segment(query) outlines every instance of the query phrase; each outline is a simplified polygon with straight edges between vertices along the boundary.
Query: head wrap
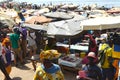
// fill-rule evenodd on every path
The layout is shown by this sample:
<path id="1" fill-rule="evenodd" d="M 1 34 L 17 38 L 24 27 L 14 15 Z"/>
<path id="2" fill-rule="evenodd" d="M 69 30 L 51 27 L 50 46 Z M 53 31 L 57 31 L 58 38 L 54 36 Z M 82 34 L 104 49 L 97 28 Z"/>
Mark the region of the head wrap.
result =
<path id="1" fill-rule="evenodd" d="M 57 52 L 59 51 L 56 50 L 45 50 L 47 51 L 42 51 L 40 54 L 40 58 L 41 60 L 46 59 L 52 60 L 60 57 L 61 54 Z"/>
<path id="2" fill-rule="evenodd" d="M 10 42 L 9 38 L 4 38 L 3 43 L 2 41 L 2 46 L 6 46 L 7 45 L 5 44 Z"/>
<path id="3" fill-rule="evenodd" d="M 89 52 L 87 56 L 88 57 L 96 58 L 96 56 L 94 52 Z"/>

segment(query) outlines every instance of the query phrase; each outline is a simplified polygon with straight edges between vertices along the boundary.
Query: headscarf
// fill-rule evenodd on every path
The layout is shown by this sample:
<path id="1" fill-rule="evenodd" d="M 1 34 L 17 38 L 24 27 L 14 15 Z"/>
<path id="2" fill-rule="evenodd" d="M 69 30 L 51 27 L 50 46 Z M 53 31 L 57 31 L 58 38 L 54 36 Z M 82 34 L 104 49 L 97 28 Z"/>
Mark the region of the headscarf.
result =
<path id="1" fill-rule="evenodd" d="M 4 38 L 3 43 L 2 41 L 2 46 L 6 46 L 6 44 L 10 42 L 9 38 Z"/>
<path id="2" fill-rule="evenodd" d="M 45 50 L 47 51 L 42 51 L 40 54 L 40 58 L 41 60 L 46 59 L 52 60 L 55 59 L 59 58 L 61 54 L 57 52 L 59 51 L 55 50 Z"/>

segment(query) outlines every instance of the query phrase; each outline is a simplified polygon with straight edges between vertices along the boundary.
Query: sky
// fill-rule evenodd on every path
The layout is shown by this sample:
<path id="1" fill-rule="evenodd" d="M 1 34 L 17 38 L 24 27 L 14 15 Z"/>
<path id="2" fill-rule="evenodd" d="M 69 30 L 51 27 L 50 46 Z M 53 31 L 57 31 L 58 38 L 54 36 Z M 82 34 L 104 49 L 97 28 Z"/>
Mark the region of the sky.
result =
<path id="1" fill-rule="evenodd" d="M 64 3 L 62 2 L 67 3 L 69 2 L 74 3 L 81 3 L 79 4 L 84 3 L 92 3 L 90 2 L 95 3 L 100 3 L 104 4 L 102 3 L 107 4 L 108 3 L 113 4 L 114 3 L 118 5 L 120 4 L 120 0 L 12 0 L 14 1 L 21 2 L 25 2 L 35 4 L 43 4 L 43 3 L 47 4 L 51 2 L 54 3 Z M 6 1 L 4 0 L 0 0 L 1 1 Z"/>
<path id="2" fill-rule="evenodd" d="M 45 2 L 49 1 L 47 2 L 58 1 L 73 1 L 73 0 L 12 0 L 14 1 L 18 1 L 19 2 L 23 1 L 28 2 L 44 2 L 45 1 Z M 120 1 L 120 0 L 74 0 L 75 1 Z M 0 0 L 1 1 L 7 1 L 5 0 Z"/>
<path id="3" fill-rule="evenodd" d="M 59 1 L 74 1 L 72 0 L 15 0 L 16 1 L 22 1 L 33 2 L 33 1 L 36 2 L 44 2 L 45 1 L 45 2 L 49 1 L 47 2 Z M 74 0 L 75 1 L 81 1 L 79 0 Z"/>

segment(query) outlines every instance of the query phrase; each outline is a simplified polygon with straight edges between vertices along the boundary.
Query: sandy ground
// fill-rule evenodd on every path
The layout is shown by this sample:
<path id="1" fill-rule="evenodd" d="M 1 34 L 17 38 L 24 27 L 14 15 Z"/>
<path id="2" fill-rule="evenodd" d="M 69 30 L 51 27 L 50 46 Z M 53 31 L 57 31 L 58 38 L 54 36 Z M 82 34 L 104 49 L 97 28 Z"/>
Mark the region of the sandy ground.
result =
<path id="1" fill-rule="evenodd" d="M 25 65 L 17 67 L 12 66 L 12 70 L 10 74 L 11 78 L 14 80 L 33 80 L 34 72 L 34 71 L 31 63 L 28 59 L 25 64 Z M 63 73 L 65 77 L 65 80 L 75 80 L 76 74 L 74 72 L 66 70 L 63 70 Z M 3 80 L 4 76 L 0 70 L 0 80 Z M 36 65 L 38 66 L 41 64 L 39 63 Z"/>

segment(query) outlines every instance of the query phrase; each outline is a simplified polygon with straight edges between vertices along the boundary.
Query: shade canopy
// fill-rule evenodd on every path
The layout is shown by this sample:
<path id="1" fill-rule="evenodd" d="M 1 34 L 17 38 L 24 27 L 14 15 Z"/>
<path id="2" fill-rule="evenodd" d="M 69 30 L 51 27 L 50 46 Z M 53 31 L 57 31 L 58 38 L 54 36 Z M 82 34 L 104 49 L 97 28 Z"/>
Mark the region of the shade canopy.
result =
<path id="1" fill-rule="evenodd" d="M 38 25 L 32 24 L 34 25 L 29 24 L 25 24 L 25 26 L 27 26 L 33 29 L 39 30 L 43 30 L 47 31 L 48 36 L 49 35 L 56 36 L 74 36 L 78 34 L 79 34 L 85 30 L 103 30 L 107 29 L 120 28 L 120 18 L 119 16 L 117 17 L 102 17 L 90 19 L 84 19 L 86 20 L 82 19 L 84 20 L 77 19 L 65 20 L 54 22 L 49 23 L 46 25 Z"/>
<path id="2" fill-rule="evenodd" d="M 52 22 L 45 24 L 41 25 L 31 24 L 26 24 L 25 22 L 24 26 L 37 30 L 43 30 L 47 31 L 48 36 L 49 35 L 56 36 L 73 36 L 78 34 L 82 32 L 82 27 L 80 26 L 81 20 L 87 19 L 85 17 L 78 15 L 74 15 L 74 18 L 68 20 L 64 20 L 60 21 Z"/>
<path id="3" fill-rule="evenodd" d="M 0 24 L 1 22 L 0 28 L 2 28 L 7 27 L 12 28 L 15 23 L 13 19 L 7 15 L 3 14 L 0 14 Z"/>
<path id="4" fill-rule="evenodd" d="M 80 27 L 81 25 L 83 28 L 83 30 L 102 30 L 107 29 L 120 28 L 120 16 L 116 16 L 118 17 L 101 17 L 90 19 L 85 20 L 81 21 Z"/>
<path id="5" fill-rule="evenodd" d="M 73 36 L 79 34 L 81 31 L 82 33 L 82 28 L 80 26 L 80 21 L 58 21 L 60 22 L 56 22 L 50 23 L 48 25 L 47 34 L 50 35 L 55 35 L 68 36 Z"/>
<path id="6" fill-rule="evenodd" d="M 34 24 L 36 22 L 40 23 L 44 23 L 51 22 L 53 20 L 49 18 L 47 18 L 44 16 L 32 16 L 27 18 L 26 19 L 25 23 L 32 24 Z"/>
<path id="7" fill-rule="evenodd" d="M 29 28 L 36 30 L 42 30 L 47 31 L 47 26 L 43 25 L 30 24 L 24 23 L 23 26 Z"/>
<path id="8" fill-rule="evenodd" d="M 52 18 L 65 19 L 71 19 L 75 16 L 71 15 L 67 14 L 69 13 L 61 12 L 52 12 L 44 14 L 44 16 Z"/>

